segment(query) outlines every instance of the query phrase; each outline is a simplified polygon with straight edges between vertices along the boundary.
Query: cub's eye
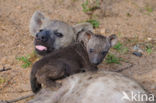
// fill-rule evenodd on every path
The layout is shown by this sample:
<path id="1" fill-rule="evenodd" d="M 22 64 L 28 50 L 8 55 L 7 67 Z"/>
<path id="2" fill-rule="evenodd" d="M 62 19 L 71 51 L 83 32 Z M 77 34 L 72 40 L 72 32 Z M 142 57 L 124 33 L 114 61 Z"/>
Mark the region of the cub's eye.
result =
<path id="1" fill-rule="evenodd" d="M 54 33 L 57 37 L 62 38 L 63 36 L 63 34 L 58 32 L 54 32 Z"/>
<path id="2" fill-rule="evenodd" d="M 43 30 L 44 29 L 40 29 L 39 32 L 42 32 Z"/>
<path id="3" fill-rule="evenodd" d="M 106 55 L 108 52 L 107 51 L 103 51 L 102 53 L 101 51 L 102 55 Z"/>
<path id="4" fill-rule="evenodd" d="M 94 49 L 90 49 L 89 51 L 90 53 L 94 52 Z"/>

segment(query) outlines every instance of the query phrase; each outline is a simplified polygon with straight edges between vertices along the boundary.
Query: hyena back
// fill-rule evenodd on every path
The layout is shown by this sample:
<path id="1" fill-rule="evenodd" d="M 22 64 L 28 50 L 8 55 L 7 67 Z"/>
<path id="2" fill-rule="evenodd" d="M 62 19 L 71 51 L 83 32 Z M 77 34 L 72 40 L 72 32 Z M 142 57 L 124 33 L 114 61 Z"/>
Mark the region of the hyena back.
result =
<path id="1" fill-rule="evenodd" d="M 52 91 L 48 89 L 50 88 L 43 89 L 36 95 L 34 99 L 27 103 L 148 103 L 145 98 L 141 101 L 137 101 L 140 97 L 139 98 L 137 94 L 141 94 L 148 95 L 148 93 L 144 90 L 140 84 L 139 84 L 134 80 L 124 76 L 121 74 L 113 72 L 103 71 L 98 71 L 97 73 L 93 73 L 89 72 L 76 74 L 64 79 L 62 82 L 62 87 L 55 91 Z M 125 95 L 131 99 L 132 98 L 132 92 L 135 96 L 136 94 L 137 100 L 129 100 L 126 98 L 124 98 Z M 150 102 L 153 103 L 155 102 Z"/>

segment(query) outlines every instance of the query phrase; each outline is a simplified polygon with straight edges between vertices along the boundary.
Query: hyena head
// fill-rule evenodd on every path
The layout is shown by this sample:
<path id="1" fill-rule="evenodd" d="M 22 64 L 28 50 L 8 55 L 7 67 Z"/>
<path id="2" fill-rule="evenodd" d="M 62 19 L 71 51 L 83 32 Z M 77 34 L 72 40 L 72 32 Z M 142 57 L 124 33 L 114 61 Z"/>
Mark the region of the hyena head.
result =
<path id="1" fill-rule="evenodd" d="M 94 34 L 90 31 L 82 31 L 84 32 L 80 32 L 78 35 L 77 40 L 80 41 L 84 42 L 85 45 L 89 56 L 90 62 L 96 65 L 100 64 L 103 60 L 106 55 L 111 47 L 116 44 L 117 40 L 117 38 L 115 34 L 113 34 L 107 37 L 106 36 Z"/>
<path id="2" fill-rule="evenodd" d="M 76 34 L 83 28 L 87 29 L 92 30 L 91 24 L 87 23 L 79 24 L 81 25 L 76 25 L 73 27 L 69 25 L 64 22 L 56 20 L 51 20 L 44 16 L 41 12 L 37 11 L 33 14 L 33 15 L 30 21 L 30 32 L 34 37 L 35 35 L 34 45 L 35 43 L 35 49 L 39 55 L 45 55 L 57 49 L 68 46 L 70 44 L 75 41 L 76 37 Z"/>

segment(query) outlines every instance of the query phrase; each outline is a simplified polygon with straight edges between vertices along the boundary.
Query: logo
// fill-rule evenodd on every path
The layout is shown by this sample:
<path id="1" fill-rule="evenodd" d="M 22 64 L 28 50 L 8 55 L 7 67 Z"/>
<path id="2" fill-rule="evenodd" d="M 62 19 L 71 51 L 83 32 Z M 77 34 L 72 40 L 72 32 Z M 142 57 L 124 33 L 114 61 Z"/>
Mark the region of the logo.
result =
<path id="1" fill-rule="evenodd" d="M 141 92 L 136 93 L 132 92 L 134 91 L 130 92 L 129 96 L 126 92 L 123 91 L 122 93 L 123 95 L 122 100 L 135 101 L 154 101 L 154 95 L 153 94 L 139 93 Z"/>

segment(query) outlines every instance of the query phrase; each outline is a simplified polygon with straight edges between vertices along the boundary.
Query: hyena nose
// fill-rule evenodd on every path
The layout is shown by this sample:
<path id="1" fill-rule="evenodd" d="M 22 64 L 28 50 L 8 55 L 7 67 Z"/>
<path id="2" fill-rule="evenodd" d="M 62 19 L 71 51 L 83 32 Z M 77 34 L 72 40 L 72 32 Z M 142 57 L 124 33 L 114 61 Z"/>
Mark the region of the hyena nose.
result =
<path id="1" fill-rule="evenodd" d="M 93 58 L 92 62 L 94 65 L 98 65 L 102 62 L 103 58 L 99 57 L 94 57 L 94 60 Z"/>
<path id="2" fill-rule="evenodd" d="M 94 62 L 95 65 L 99 65 L 101 63 L 99 62 Z"/>
<path id="3" fill-rule="evenodd" d="M 100 60 L 96 58 L 94 58 L 92 62 L 92 63 L 96 65 L 100 64 Z"/>
<path id="4" fill-rule="evenodd" d="M 48 36 L 49 38 L 48 34 L 49 36 L 48 32 L 43 30 L 43 31 L 40 32 L 36 34 L 36 39 L 42 42 L 44 42 L 48 41 Z"/>

